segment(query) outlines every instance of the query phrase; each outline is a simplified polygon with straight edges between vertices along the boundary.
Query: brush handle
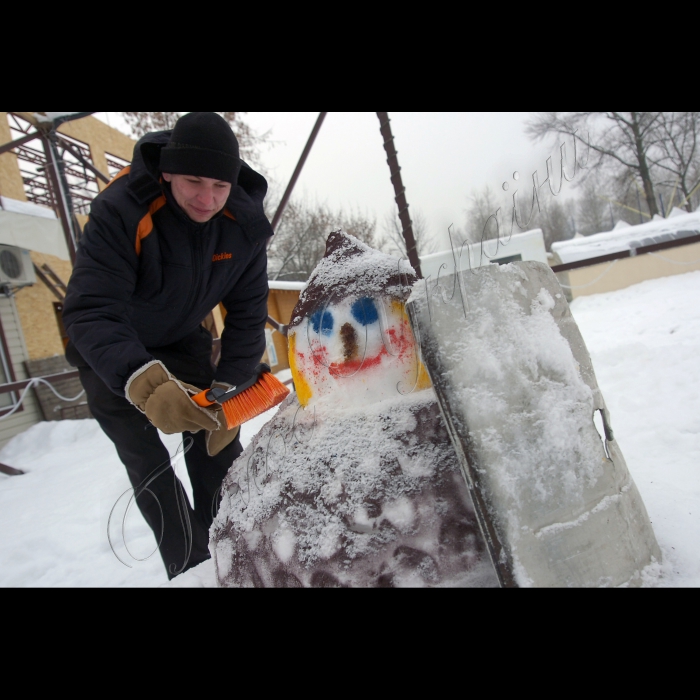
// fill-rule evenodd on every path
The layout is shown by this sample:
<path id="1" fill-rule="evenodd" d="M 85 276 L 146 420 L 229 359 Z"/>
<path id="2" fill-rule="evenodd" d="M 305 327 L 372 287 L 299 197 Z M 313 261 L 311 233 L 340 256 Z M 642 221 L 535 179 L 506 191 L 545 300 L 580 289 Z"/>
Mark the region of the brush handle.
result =
<path id="1" fill-rule="evenodd" d="M 210 407 L 218 402 L 209 400 L 208 395 L 210 390 L 206 390 L 190 398 L 199 406 L 205 408 Z"/>
<path id="2" fill-rule="evenodd" d="M 217 404 L 222 404 L 234 398 L 257 383 L 263 373 L 271 373 L 271 368 L 262 362 L 255 370 L 251 379 L 244 383 L 229 391 L 224 393 L 217 397 L 212 389 L 205 390 L 191 398 L 198 405 L 205 408 Z"/>

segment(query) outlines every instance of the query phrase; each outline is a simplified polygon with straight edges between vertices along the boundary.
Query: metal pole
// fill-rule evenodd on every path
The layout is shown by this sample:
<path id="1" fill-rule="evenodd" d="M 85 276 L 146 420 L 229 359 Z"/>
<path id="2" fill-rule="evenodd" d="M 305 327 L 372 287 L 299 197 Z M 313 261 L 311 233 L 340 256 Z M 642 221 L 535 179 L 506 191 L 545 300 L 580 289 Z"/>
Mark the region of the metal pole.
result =
<path id="1" fill-rule="evenodd" d="M 380 128 L 391 173 L 391 180 L 394 186 L 396 201 L 399 211 L 399 218 L 403 228 L 403 235 L 406 243 L 408 259 L 418 276 L 422 279 L 422 273 L 406 197 L 399 166 L 398 159 L 388 113 L 384 112 L 376 112 L 380 122 Z"/>
<path id="2" fill-rule="evenodd" d="M 98 178 L 106 184 L 110 184 L 111 179 L 86 160 L 79 151 L 73 148 L 72 144 L 62 138 L 60 134 L 56 134 L 62 146 L 76 158 L 85 168 L 89 170 Z"/>
<path id="3" fill-rule="evenodd" d="M 19 147 L 28 142 L 37 138 L 38 138 L 39 134 L 37 133 L 31 133 L 16 140 L 8 143 L 0 147 L 0 155 Z"/>
<path id="4" fill-rule="evenodd" d="M 274 216 L 272 223 L 272 228 L 275 232 L 285 210 L 295 186 L 319 132 L 322 124 L 328 112 L 320 112 L 319 116 L 314 127 L 288 186 Z"/>
<path id="5" fill-rule="evenodd" d="M 60 167 L 60 162 L 57 149 L 51 138 L 51 134 L 40 134 L 47 160 L 47 171 L 48 179 L 62 225 L 71 261 L 74 265 L 76 258 L 76 250 L 77 236 L 73 224 L 72 210 L 68 196 L 68 184 Z"/>
<path id="6" fill-rule="evenodd" d="M 25 472 L 3 464 L 0 464 L 0 472 L 9 476 L 17 476 L 25 474 Z"/>

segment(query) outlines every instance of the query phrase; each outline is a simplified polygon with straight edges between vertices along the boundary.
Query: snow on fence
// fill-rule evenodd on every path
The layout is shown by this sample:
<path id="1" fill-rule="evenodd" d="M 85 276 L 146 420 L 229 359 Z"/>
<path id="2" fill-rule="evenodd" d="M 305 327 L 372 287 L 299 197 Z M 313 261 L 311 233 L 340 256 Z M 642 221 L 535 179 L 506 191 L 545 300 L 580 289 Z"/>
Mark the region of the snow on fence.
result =
<path id="1" fill-rule="evenodd" d="M 700 269 L 700 233 L 693 235 L 637 247 L 633 247 L 600 256 L 551 266 L 570 302 L 579 296 L 603 293 L 622 289 L 643 281 L 684 273 Z M 659 252 L 673 249 L 682 249 L 670 255 L 660 255 Z"/>

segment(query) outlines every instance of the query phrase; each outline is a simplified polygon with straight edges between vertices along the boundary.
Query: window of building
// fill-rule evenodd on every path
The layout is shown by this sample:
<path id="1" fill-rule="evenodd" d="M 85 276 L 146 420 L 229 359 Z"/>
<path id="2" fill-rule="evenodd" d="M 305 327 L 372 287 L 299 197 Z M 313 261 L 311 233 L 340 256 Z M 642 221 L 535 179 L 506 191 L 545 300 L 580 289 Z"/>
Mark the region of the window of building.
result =
<path id="1" fill-rule="evenodd" d="M 130 162 L 118 157 L 108 153 L 105 153 L 105 155 L 108 167 L 108 174 L 111 180 L 113 178 L 126 167 L 130 165 Z"/>

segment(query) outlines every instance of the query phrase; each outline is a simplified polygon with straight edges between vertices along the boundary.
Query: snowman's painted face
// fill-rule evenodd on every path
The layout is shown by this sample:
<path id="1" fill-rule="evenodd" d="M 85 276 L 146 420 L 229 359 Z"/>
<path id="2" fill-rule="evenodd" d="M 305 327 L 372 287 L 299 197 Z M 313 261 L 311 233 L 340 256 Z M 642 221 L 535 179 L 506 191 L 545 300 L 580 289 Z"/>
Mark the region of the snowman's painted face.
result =
<path id="1" fill-rule="evenodd" d="M 413 335 L 404 306 L 401 302 L 388 298 L 361 297 L 342 301 L 314 312 L 291 331 L 289 336 L 290 362 L 300 403 L 305 406 L 323 397 L 330 397 L 344 405 L 355 402 L 373 402 L 429 386 L 429 380 L 419 360 Z"/>

